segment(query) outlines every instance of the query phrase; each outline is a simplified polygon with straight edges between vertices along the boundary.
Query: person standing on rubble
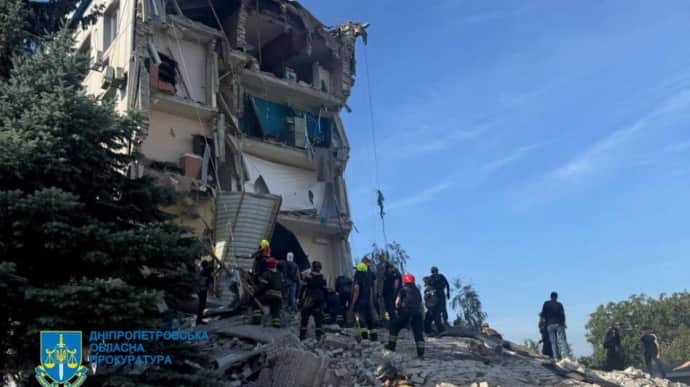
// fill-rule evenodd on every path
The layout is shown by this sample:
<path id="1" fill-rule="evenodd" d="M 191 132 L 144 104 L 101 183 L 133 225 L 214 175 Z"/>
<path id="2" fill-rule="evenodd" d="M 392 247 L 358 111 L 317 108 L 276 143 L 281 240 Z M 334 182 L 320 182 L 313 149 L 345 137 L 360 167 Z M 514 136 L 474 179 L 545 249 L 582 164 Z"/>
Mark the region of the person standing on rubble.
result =
<path id="1" fill-rule="evenodd" d="M 565 315 L 563 305 L 558 300 L 558 295 L 555 291 L 550 294 L 550 300 L 544 302 L 541 313 L 542 317 L 545 321 L 545 324 L 552 350 L 552 359 L 561 360 L 568 352 L 567 344 L 565 336 L 566 323 L 565 322 Z"/>
<path id="2" fill-rule="evenodd" d="M 609 329 L 606 334 L 603 345 L 607 352 L 606 359 L 606 364 L 605 371 L 619 370 L 623 370 L 625 361 L 620 334 L 620 322 L 614 322 Z"/>
<path id="3" fill-rule="evenodd" d="M 413 332 L 418 357 L 423 357 L 424 353 L 424 342 L 423 329 L 424 325 L 422 315 L 422 297 L 420 292 L 415 283 L 415 279 L 412 274 L 408 273 L 402 277 L 402 286 L 399 290 L 395 300 L 395 304 L 397 311 L 397 318 L 391 325 L 388 344 L 385 348 L 391 351 L 395 351 L 398 335 L 401 330 L 409 325 Z"/>
<path id="4" fill-rule="evenodd" d="M 299 291 L 300 279 L 300 271 L 298 265 L 294 261 L 294 255 L 292 252 L 288 252 L 286 258 L 285 267 L 285 282 L 287 297 L 288 304 L 288 308 L 291 312 L 295 312 L 297 310 L 296 305 L 296 297 Z"/>
<path id="5" fill-rule="evenodd" d="M 258 284 L 255 296 L 261 303 L 268 305 L 271 318 L 271 325 L 276 328 L 281 328 L 281 320 L 282 292 L 284 279 L 282 273 L 277 270 L 278 261 L 273 258 L 266 259 L 266 269 L 258 279 Z M 256 325 L 260 324 L 263 313 L 260 308 L 255 308 L 252 317 L 251 323 Z"/>
<path id="6" fill-rule="evenodd" d="M 213 262 L 206 260 L 201 260 L 200 282 L 201 280 L 198 296 L 198 306 L 196 324 L 203 324 L 203 314 L 206 307 L 208 291 L 211 285 L 213 273 Z"/>
<path id="7" fill-rule="evenodd" d="M 428 277 L 423 277 L 424 293 L 424 301 L 426 309 L 425 319 L 424 321 L 425 333 L 430 334 L 434 333 L 432 324 L 434 325 L 438 333 L 444 332 L 445 328 L 442 319 L 442 313 L 440 305 L 443 301 L 442 297 L 438 295 L 435 289 L 431 285 Z"/>
<path id="8" fill-rule="evenodd" d="M 352 298 L 352 293 L 353 283 L 352 279 L 346 276 L 342 275 L 336 278 L 335 285 L 335 289 L 338 294 L 340 299 L 341 309 L 342 312 L 340 316 L 336 317 L 342 322 L 341 327 L 348 323 L 346 315 L 348 309 L 350 309 L 350 305 Z"/>
<path id="9" fill-rule="evenodd" d="M 446 303 L 450 298 L 450 287 L 449 283 L 444 275 L 439 273 L 439 269 L 434 266 L 431 269 L 431 275 L 429 280 L 431 285 L 436 291 L 436 292 L 440 297 L 440 306 L 443 323 L 447 326 L 449 326 L 447 307 Z M 446 300 L 442 300 L 444 295 L 445 295 Z"/>
<path id="10" fill-rule="evenodd" d="M 395 319 L 395 298 L 400 285 L 401 277 L 401 273 L 394 265 L 387 261 L 383 261 L 383 282 L 382 293 L 385 310 L 384 319 L 389 322 Z"/>
<path id="11" fill-rule="evenodd" d="M 378 337 L 374 327 L 374 322 L 372 310 L 373 306 L 373 290 L 372 277 L 368 271 L 368 267 L 365 262 L 361 262 L 356 265 L 356 271 L 354 281 L 353 299 L 351 305 L 355 310 L 355 318 L 359 332 L 358 339 L 368 339 L 372 341 L 377 341 Z"/>
<path id="12" fill-rule="evenodd" d="M 315 323 L 315 335 L 318 341 L 323 335 L 323 330 L 322 326 L 323 320 L 323 310 L 325 305 L 327 292 L 327 283 L 321 271 L 322 267 L 321 262 L 317 261 L 313 261 L 311 267 L 311 271 L 303 277 L 304 284 L 300 295 L 301 315 L 299 335 L 300 340 L 304 340 L 306 337 L 309 318 L 313 316 Z"/>
<path id="13" fill-rule="evenodd" d="M 643 354 L 646 367 L 649 374 L 653 376 L 652 362 L 654 362 L 662 378 L 666 377 L 664 369 L 660 359 L 660 345 L 659 340 L 653 329 L 649 326 L 643 327 L 645 334 L 641 338 L 643 349 Z"/>

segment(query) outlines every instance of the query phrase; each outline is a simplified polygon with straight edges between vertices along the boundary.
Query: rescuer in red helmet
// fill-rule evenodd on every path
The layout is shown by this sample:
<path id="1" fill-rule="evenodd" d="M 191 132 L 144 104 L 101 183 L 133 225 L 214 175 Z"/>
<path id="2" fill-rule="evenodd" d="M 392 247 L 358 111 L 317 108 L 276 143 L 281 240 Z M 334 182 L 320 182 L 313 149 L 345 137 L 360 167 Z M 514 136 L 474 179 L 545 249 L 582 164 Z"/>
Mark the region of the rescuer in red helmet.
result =
<path id="1" fill-rule="evenodd" d="M 422 314 L 422 297 L 420 292 L 416 285 L 414 276 L 407 272 L 402 278 L 402 286 L 399 290 L 395 300 L 395 304 L 397 311 L 397 317 L 391 325 L 389 337 L 389 342 L 385 349 L 395 351 L 399 331 L 409 324 L 412 328 L 418 356 L 423 358 L 424 352 L 424 347 L 423 328 L 424 326 Z"/>

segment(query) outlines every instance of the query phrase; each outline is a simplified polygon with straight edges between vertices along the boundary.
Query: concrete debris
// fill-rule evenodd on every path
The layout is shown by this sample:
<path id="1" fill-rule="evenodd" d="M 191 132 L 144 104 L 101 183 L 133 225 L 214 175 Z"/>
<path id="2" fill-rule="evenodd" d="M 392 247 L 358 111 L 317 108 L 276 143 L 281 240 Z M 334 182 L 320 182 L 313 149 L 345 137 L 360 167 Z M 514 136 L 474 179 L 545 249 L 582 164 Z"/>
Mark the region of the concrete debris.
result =
<path id="1" fill-rule="evenodd" d="M 652 377 L 632 367 L 623 371 L 607 372 L 590 370 L 570 358 L 555 362 L 540 355 L 534 354 L 510 342 L 500 342 L 465 331 L 461 337 L 451 331 L 450 336 L 425 338 L 426 352 L 424 359 L 416 358 L 414 341 L 408 331 L 404 331 L 398 341 L 397 352 L 391 352 L 384 349 L 387 336 L 384 330 L 379 331 L 380 341 L 356 341 L 355 329 L 331 327 L 330 332 L 319 341 L 312 337 L 300 342 L 297 336 L 297 319 L 295 315 L 285 318 L 286 327 L 281 329 L 247 325 L 243 316 L 212 320 L 205 326 L 211 338 L 207 345 L 215 360 L 210 367 L 223 376 L 227 386 L 309 387 L 324 386 L 353 386 L 368 387 L 381 385 L 374 375 L 376 367 L 388 360 L 399 369 L 408 382 L 415 386 L 475 387 L 524 386 L 680 387 L 687 385 Z M 495 347 L 501 347 L 504 351 L 496 352 Z"/>

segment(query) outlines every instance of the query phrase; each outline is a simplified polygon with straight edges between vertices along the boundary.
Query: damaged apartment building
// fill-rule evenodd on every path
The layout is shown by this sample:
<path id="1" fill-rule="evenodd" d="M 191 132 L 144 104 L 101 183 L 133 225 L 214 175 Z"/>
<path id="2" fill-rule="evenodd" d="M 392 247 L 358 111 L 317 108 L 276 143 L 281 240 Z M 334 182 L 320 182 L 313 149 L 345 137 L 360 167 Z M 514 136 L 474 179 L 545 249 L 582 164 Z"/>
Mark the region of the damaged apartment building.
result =
<path id="1" fill-rule="evenodd" d="M 145 132 L 135 142 L 140 158 L 126 172 L 133 178 L 152 175 L 159 185 L 175 192 L 173 204 L 163 209 L 177 215 L 179 222 L 193 229 L 215 255 L 232 267 L 248 268 L 259 239 L 270 239 L 274 256 L 283 259 L 288 251 L 294 252 L 296 262 L 304 269 L 310 260 L 321 260 L 329 280 L 351 271 L 351 254 L 348 239 L 352 224 L 343 174 L 349 157 L 348 139 L 339 116 L 353 87 L 355 76 L 354 52 L 358 36 L 366 40 L 366 25 L 352 22 L 327 28 L 295 0 L 111 0 L 95 1 L 81 3 L 77 17 L 101 9 L 97 22 L 76 29 L 77 48 L 91 58 L 91 69 L 84 82 L 88 93 L 113 102 L 119 112 L 140 111 L 149 120 Z"/>

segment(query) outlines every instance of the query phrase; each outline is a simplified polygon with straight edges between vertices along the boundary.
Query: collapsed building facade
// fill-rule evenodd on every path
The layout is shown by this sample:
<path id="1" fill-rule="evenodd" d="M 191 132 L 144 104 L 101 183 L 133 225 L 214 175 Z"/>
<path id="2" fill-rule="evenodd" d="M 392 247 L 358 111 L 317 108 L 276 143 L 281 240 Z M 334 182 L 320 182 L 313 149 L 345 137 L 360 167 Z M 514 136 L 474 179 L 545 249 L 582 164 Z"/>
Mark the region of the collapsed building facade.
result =
<path id="1" fill-rule="evenodd" d="M 270 239 L 274 256 L 282 259 L 289 250 L 303 269 L 310 260 L 321 260 L 329 280 L 351 271 L 351 254 L 348 239 L 352 226 L 344 174 L 349 155 L 349 143 L 338 113 L 346 106 L 355 78 L 355 47 L 358 36 L 366 40 L 366 25 L 350 22 L 331 28 L 325 26 L 294 0 L 108 0 L 81 3 L 77 16 L 100 9 L 102 13 L 95 23 L 79 27 L 75 37 L 78 49 L 91 59 L 91 69 L 84 82 L 88 93 L 113 102 L 119 112 L 140 111 L 147 119 L 147 129 L 133 143 L 139 159 L 126 172 L 132 177 L 153 176 L 159 184 L 175 191 L 174 203 L 163 209 L 177 215 L 179 223 L 191 227 L 217 257 L 234 267 L 247 268 L 260 239 Z"/>

